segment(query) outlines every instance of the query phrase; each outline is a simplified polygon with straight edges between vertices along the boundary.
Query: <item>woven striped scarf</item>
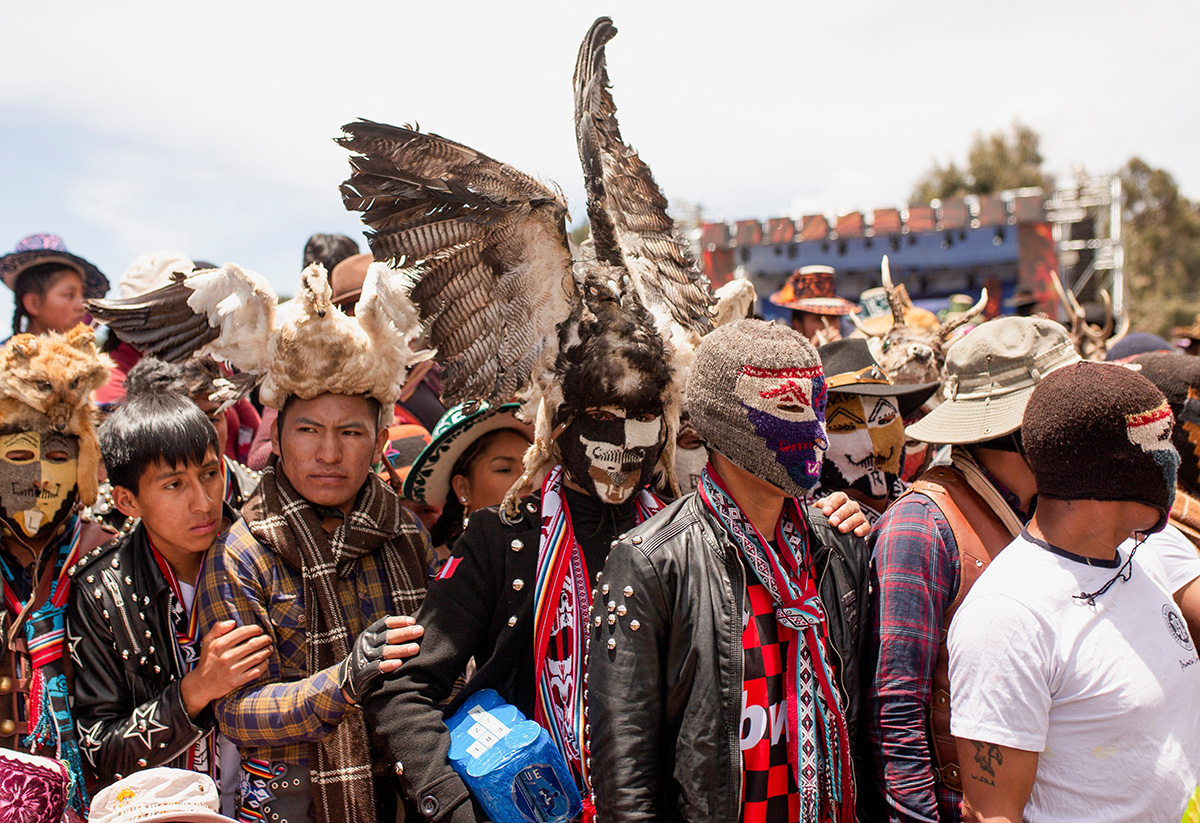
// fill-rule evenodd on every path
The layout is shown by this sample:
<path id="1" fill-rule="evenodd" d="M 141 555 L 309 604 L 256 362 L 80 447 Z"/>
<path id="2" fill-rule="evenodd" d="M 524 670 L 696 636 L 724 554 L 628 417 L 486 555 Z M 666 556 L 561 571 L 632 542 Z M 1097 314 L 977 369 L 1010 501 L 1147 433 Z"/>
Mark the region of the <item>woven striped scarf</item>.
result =
<path id="1" fill-rule="evenodd" d="M 86 815 L 89 802 L 84 779 L 81 754 L 69 703 L 63 657 L 66 644 L 65 617 L 71 581 L 67 571 L 77 560 L 82 524 L 77 514 L 72 516 L 67 523 L 52 566 L 41 573 L 52 575 L 49 594 L 40 606 L 34 607 L 42 582 L 41 578 L 34 581 L 34 590 L 29 602 L 21 603 L 10 585 L 10 571 L 4 563 L 3 593 L 7 607 L 16 618 L 9 628 L 7 643 L 10 647 L 17 631 L 23 631 L 33 671 L 27 702 L 27 717 L 29 732 L 23 743 L 33 751 L 42 746 L 56 745 L 59 759 L 66 763 L 71 780 L 69 800 L 71 807 L 81 815 Z"/>
<path id="2" fill-rule="evenodd" d="M 700 476 L 699 498 L 725 529 L 748 566 L 773 599 L 777 622 L 793 630 L 804 641 L 791 643 L 791 664 L 785 675 L 790 751 L 789 759 L 801 796 L 801 821 L 854 822 L 854 797 L 848 734 L 824 640 L 824 614 L 812 576 L 807 522 L 796 498 L 788 499 L 776 531 L 777 551 L 753 525 L 721 482 L 710 461 Z"/>
<path id="3" fill-rule="evenodd" d="M 588 786 L 587 755 L 584 716 L 585 625 L 592 602 L 589 576 L 582 549 L 575 538 L 569 511 L 562 492 L 563 466 L 557 465 L 547 476 L 542 486 L 541 523 L 534 611 L 536 701 L 534 719 L 548 731 L 555 744 L 584 785 Z M 648 489 L 643 489 L 636 498 L 637 519 L 640 524 L 659 511 L 663 505 Z"/>

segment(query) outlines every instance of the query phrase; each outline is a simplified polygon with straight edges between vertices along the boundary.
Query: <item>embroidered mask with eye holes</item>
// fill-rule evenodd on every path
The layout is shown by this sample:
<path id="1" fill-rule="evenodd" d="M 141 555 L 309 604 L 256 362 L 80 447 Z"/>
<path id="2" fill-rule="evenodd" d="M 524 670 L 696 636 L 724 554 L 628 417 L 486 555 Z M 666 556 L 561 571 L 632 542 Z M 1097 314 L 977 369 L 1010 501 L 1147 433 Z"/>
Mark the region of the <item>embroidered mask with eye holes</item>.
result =
<path id="1" fill-rule="evenodd" d="M 70 515 L 77 498 L 76 476 L 78 463 L 78 443 L 75 437 L 51 431 L 21 431 L 0 435 L 0 516 L 6 527 L 27 538 L 33 538 L 45 533 Z"/>
<path id="2" fill-rule="evenodd" d="M 739 371 L 733 394 L 742 404 L 753 430 L 773 458 L 773 463 L 781 469 L 767 472 L 763 478 L 794 496 L 799 496 L 814 488 L 819 480 L 822 455 L 828 444 L 823 428 L 826 397 L 824 376 L 820 367 L 771 369 L 744 365 Z"/>
<path id="3" fill-rule="evenodd" d="M 561 452 L 563 465 L 569 479 L 606 503 L 614 505 L 623 503 L 651 481 L 653 470 L 662 452 L 665 430 L 662 414 L 647 413 L 627 417 L 627 412 L 615 406 L 604 406 L 579 414 L 560 434 L 557 441 Z"/>
<path id="4" fill-rule="evenodd" d="M 905 439 L 903 422 L 900 415 L 898 398 L 891 396 L 871 396 L 830 391 L 825 417 L 829 446 L 822 468 L 821 482 L 823 488 L 831 491 L 852 488 L 871 498 L 881 499 L 889 497 L 902 467 Z"/>

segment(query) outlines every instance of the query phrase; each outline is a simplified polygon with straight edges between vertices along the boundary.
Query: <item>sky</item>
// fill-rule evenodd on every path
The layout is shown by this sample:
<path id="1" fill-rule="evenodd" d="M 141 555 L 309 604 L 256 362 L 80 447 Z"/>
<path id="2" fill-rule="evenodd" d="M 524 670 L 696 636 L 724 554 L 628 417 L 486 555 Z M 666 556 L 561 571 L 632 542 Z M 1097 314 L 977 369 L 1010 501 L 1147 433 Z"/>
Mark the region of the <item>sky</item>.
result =
<path id="1" fill-rule="evenodd" d="M 608 47 L 609 72 L 624 139 L 638 150 L 673 203 L 699 204 L 708 218 L 729 220 L 902 207 L 919 176 L 935 162 L 963 161 L 972 136 L 1024 122 L 1041 135 L 1046 169 L 1057 177 L 1081 164 L 1091 173 L 1114 173 L 1133 155 L 1172 173 L 1186 197 L 1200 198 L 1200 51 L 1194 46 L 1200 7 L 1186 2 L 889 2 L 828 3 L 473 2 L 418 3 L 407 0 L 139 2 L 1 2 L 0 30 L 7 32 L 0 82 L 0 252 L 31 232 L 54 232 L 116 282 L 135 256 L 168 248 L 215 264 L 231 261 L 263 273 L 283 295 L 294 291 L 305 239 L 314 232 L 341 232 L 363 240 L 357 216 L 343 209 L 337 187 L 348 174 L 347 153 L 333 142 L 343 124 L 360 117 L 439 133 L 561 186 L 576 222 L 585 214 L 573 126 L 571 76 L 579 43 L 594 18 L 607 13 L 620 31 Z M 8 333 L 12 293 L 0 288 L 0 338 Z"/>

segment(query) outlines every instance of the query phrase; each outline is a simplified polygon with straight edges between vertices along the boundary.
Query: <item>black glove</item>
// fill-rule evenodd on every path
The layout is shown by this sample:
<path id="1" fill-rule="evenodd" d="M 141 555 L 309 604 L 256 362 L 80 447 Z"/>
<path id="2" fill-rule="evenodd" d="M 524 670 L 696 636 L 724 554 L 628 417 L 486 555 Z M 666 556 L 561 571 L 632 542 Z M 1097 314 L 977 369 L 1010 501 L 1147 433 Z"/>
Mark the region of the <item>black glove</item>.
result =
<path id="1" fill-rule="evenodd" d="M 384 651 L 387 646 L 387 635 L 390 629 L 387 625 L 387 618 L 381 618 L 360 633 L 347 657 L 339 666 L 337 672 L 338 684 L 352 703 L 358 704 L 360 700 L 375 684 L 383 676 L 380 667 L 384 660 Z"/>

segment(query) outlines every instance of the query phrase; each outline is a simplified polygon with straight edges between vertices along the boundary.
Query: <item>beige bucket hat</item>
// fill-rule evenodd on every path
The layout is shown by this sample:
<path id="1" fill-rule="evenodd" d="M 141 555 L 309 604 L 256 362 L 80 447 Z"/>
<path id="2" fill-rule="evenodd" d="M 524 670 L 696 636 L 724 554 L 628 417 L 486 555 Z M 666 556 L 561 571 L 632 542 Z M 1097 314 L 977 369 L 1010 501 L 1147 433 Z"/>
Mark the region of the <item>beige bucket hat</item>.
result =
<path id="1" fill-rule="evenodd" d="M 1051 371 L 1081 359 L 1064 327 L 1053 321 L 1037 318 L 1003 317 L 982 324 L 950 347 L 946 356 L 943 402 L 928 415 L 905 430 L 910 438 L 928 443 L 957 445 L 983 442 L 1019 430 L 1027 401 L 1036 385 Z"/>

